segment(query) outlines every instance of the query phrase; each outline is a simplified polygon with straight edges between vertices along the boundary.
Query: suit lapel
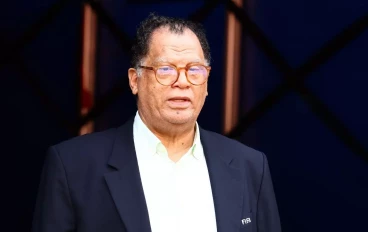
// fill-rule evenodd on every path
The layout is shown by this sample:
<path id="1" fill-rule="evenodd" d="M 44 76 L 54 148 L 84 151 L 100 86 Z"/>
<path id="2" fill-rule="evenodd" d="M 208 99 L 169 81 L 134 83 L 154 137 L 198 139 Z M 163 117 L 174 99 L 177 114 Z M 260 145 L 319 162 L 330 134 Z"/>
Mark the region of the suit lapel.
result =
<path id="1" fill-rule="evenodd" d="M 151 232 L 148 213 L 142 185 L 140 177 L 138 164 L 135 152 L 133 136 L 133 120 L 131 120 L 117 130 L 117 135 L 113 147 L 112 154 L 109 160 L 109 165 L 115 168 L 115 171 L 105 174 L 105 178 L 109 189 L 118 211 L 127 231 L 130 232 Z"/>
<path id="2" fill-rule="evenodd" d="M 210 177 L 211 185 L 215 208 L 217 225 L 217 232 L 226 232 L 237 231 L 240 229 L 241 221 L 241 212 L 243 205 L 243 193 L 245 184 L 244 176 L 240 168 L 235 167 L 235 164 L 232 164 L 233 159 L 232 154 L 228 147 L 222 147 L 223 142 L 217 137 L 206 131 L 201 129 L 200 134 Z"/>

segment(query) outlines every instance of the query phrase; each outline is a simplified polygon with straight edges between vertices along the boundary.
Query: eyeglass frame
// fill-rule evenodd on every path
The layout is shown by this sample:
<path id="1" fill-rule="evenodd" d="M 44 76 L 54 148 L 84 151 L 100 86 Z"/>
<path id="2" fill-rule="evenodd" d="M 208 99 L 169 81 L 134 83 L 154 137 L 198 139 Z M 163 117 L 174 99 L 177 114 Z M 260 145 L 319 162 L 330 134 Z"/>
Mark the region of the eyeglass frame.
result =
<path id="1" fill-rule="evenodd" d="M 148 70 L 154 71 L 156 81 L 160 84 L 164 86 L 170 86 L 176 82 L 178 81 L 180 74 L 180 70 L 184 69 L 185 70 L 185 74 L 187 81 L 193 85 L 198 86 L 202 85 L 208 81 L 209 73 L 210 75 L 211 66 L 207 66 L 203 64 L 199 63 L 189 63 L 184 67 L 178 67 L 175 65 L 170 63 L 164 64 L 162 64 L 154 66 L 146 66 L 140 65 L 137 67 L 142 68 Z M 176 69 L 178 75 L 177 76 L 176 80 L 171 83 L 172 84 L 166 85 L 162 84 L 157 78 L 157 71 L 160 66 L 170 66 Z M 198 67 L 199 65 L 204 67 L 207 71 L 208 72 L 206 80 L 203 83 L 199 84 L 195 84 L 190 81 L 187 73 L 190 67 L 195 66 L 197 65 Z"/>

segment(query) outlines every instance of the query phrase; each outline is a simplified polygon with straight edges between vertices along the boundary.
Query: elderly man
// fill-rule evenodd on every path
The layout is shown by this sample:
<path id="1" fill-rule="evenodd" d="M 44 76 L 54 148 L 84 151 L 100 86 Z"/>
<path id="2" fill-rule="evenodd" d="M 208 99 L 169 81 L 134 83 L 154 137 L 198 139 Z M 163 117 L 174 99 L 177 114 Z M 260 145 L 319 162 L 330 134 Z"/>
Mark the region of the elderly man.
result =
<path id="1" fill-rule="evenodd" d="M 204 32 L 199 25 L 184 20 L 159 16 L 152 14 L 139 26 L 133 52 L 132 68 L 128 69 L 129 83 L 133 94 L 137 96 L 138 110 L 134 118 L 120 127 L 77 137 L 53 146 L 49 149 L 43 172 L 34 217 L 33 232 L 65 232 L 69 231 L 88 232 L 213 232 L 277 232 L 281 231 L 279 217 L 267 160 L 264 154 L 235 141 L 215 133 L 207 131 L 199 127 L 197 120 L 207 95 L 207 83 L 210 72 L 210 50 Z"/>

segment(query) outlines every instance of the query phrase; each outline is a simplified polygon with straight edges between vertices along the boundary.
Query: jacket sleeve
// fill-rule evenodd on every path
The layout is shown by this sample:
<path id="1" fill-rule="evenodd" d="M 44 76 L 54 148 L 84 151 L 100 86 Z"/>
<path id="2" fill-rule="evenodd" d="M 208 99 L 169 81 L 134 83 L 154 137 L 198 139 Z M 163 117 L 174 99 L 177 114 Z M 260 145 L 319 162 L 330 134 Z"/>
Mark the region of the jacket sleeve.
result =
<path id="1" fill-rule="evenodd" d="M 269 167 L 267 158 L 263 153 L 263 172 L 258 196 L 257 209 L 257 232 L 281 232 L 281 226 L 279 214 L 272 181 Z"/>
<path id="2" fill-rule="evenodd" d="M 59 155 L 55 147 L 50 147 L 48 150 L 41 176 L 33 219 L 32 228 L 32 232 L 70 232 L 75 230 L 75 219 L 68 184 L 67 175 Z"/>

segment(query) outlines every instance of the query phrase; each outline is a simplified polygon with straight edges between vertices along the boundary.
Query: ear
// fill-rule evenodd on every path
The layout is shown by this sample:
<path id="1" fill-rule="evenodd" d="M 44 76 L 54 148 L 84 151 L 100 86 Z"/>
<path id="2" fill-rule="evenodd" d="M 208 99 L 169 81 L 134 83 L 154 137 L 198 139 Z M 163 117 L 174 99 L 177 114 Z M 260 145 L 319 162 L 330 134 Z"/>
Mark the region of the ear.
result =
<path id="1" fill-rule="evenodd" d="M 138 75 L 137 70 L 133 68 L 129 68 L 128 72 L 129 82 L 130 87 L 133 94 L 134 95 L 136 95 L 138 92 Z"/>

